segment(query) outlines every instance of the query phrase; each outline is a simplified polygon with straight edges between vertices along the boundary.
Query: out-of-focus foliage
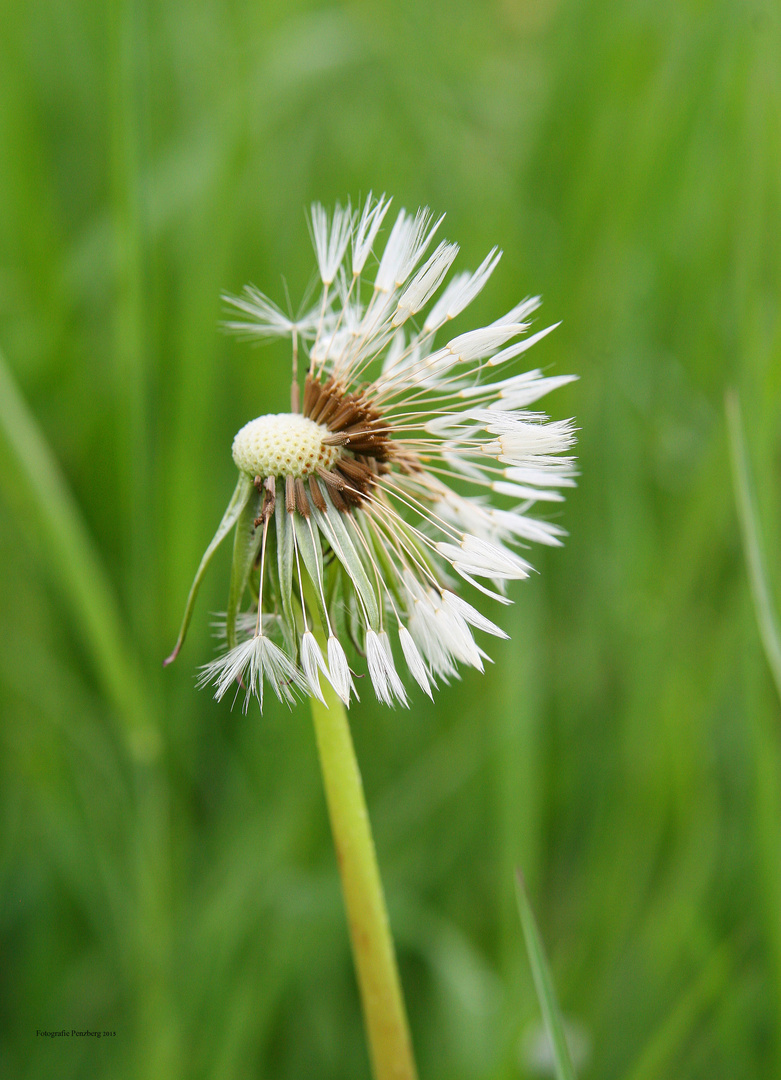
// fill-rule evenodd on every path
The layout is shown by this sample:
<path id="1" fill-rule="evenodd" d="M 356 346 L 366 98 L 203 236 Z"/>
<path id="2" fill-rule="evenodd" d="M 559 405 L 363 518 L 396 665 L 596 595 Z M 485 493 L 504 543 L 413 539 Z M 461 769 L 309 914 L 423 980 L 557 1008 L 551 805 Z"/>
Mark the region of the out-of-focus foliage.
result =
<path id="1" fill-rule="evenodd" d="M 532 553 L 541 574 L 513 590 L 509 642 L 489 643 L 496 665 L 396 713 L 373 706 L 368 692 L 351 716 L 390 903 L 422 1080 L 512 1080 L 536 1075 L 539 1016 L 515 905 L 514 867 L 524 868 L 582 1078 L 717 1080 L 781 1074 L 780 709 L 759 643 L 740 549 L 722 407 L 725 385 L 739 389 L 770 572 L 776 587 L 781 534 L 781 243 L 781 17 L 765 0 L 442 3 L 277 4 L 5 0 L 0 6 L 0 349 L 22 397 L 7 391 L 0 410 L 0 1069 L 7 1080 L 366 1077 L 369 1069 L 308 709 L 232 712 L 192 686 L 195 667 L 212 656 L 208 615 L 224 604 L 228 555 L 223 551 L 204 586 L 188 643 L 176 666 L 163 672 L 194 569 L 234 486 L 231 437 L 249 417 L 287 407 L 288 358 L 282 345 L 255 350 L 220 333 L 221 295 L 251 281 L 283 303 L 304 294 L 313 265 L 303 212 L 307 204 L 386 190 L 402 205 L 448 211 L 446 235 L 462 243 L 461 265 L 474 267 L 494 242 L 506 249 L 500 268 L 472 311 L 488 320 L 533 290 L 562 327 L 534 349 L 534 363 L 583 376 L 549 401 L 557 416 L 578 416 L 582 480 L 561 513 L 571 535 L 565 549 Z M 39 1038 L 36 1029 L 117 1031 L 113 1038 Z M 18 452 L 35 435 L 41 488 Z"/>

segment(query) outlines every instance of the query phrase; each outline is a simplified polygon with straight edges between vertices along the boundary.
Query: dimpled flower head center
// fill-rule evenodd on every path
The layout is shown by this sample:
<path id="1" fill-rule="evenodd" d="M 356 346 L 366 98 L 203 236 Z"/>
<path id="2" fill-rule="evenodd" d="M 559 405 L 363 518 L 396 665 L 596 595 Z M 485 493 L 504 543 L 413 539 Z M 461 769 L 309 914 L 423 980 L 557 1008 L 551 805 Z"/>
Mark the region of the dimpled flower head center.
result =
<path id="1" fill-rule="evenodd" d="M 302 478 L 312 475 L 318 468 L 330 470 L 340 455 L 339 447 L 324 445 L 324 439 L 330 434 L 327 428 L 299 414 L 267 414 L 250 421 L 235 436 L 232 448 L 233 461 L 241 471 L 251 476 L 288 476 Z"/>

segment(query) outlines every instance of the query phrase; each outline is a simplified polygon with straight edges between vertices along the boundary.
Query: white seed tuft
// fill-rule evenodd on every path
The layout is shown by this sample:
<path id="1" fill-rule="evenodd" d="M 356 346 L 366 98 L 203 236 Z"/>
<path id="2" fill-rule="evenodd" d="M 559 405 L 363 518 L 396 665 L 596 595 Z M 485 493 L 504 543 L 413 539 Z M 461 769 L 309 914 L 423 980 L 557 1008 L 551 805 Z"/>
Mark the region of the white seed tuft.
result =
<path id="1" fill-rule="evenodd" d="M 301 661 L 306 680 L 312 694 L 325 704 L 325 700 L 323 696 L 319 681 L 319 671 L 328 672 L 319 645 L 311 631 L 306 631 L 302 637 L 301 650 Z"/>
<path id="2" fill-rule="evenodd" d="M 352 233 L 353 216 L 349 201 L 344 209 L 337 202 L 330 227 L 327 212 L 320 203 L 314 203 L 311 208 L 311 216 L 312 236 L 321 279 L 324 285 L 329 286 L 333 283 L 340 265 L 343 259 Z"/>
<path id="3" fill-rule="evenodd" d="M 458 245 L 442 241 L 424 265 L 412 279 L 400 297 L 392 322 L 394 327 L 398 327 L 412 315 L 416 314 L 425 305 L 436 290 L 453 262 L 459 250 Z"/>
<path id="4" fill-rule="evenodd" d="M 329 673 L 330 681 L 336 692 L 346 705 L 349 705 L 351 693 L 358 697 L 353 681 L 344 648 L 335 636 L 330 635 L 327 648 Z"/>
<path id="5" fill-rule="evenodd" d="M 385 704 L 393 705 L 395 696 L 402 704 L 407 705 L 407 694 L 395 669 L 387 635 L 384 631 L 378 635 L 374 630 L 368 629 L 365 640 L 367 660 L 370 677 L 378 699 Z"/>
<path id="6" fill-rule="evenodd" d="M 372 206 L 372 195 L 370 191 L 354 234 L 352 253 L 352 269 L 353 275 L 358 275 L 363 271 L 367 258 L 371 251 L 378 231 L 390 206 L 390 199 L 386 199 L 385 195 L 381 196 L 378 202 Z"/>
<path id="7" fill-rule="evenodd" d="M 427 695 L 433 700 L 433 696 L 428 671 L 411 634 L 407 628 L 401 625 L 398 630 L 400 643 L 405 660 L 411 674 Z"/>

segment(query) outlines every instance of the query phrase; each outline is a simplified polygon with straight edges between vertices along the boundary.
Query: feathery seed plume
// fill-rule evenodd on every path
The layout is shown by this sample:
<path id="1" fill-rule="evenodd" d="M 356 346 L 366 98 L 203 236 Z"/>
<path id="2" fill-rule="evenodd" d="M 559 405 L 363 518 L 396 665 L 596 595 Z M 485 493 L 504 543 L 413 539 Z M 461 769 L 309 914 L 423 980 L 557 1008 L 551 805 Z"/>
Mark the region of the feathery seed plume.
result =
<path id="1" fill-rule="evenodd" d="M 311 230 L 323 292 L 310 311 L 294 321 L 253 286 L 229 301 L 242 317 L 228 326 L 251 339 L 291 337 L 293 359 L 292 412 L 256 417 L 237 432 L 231 453 L 240 475 L 234 495 L 193 582 L 173 660 L 181 648 L 201 579 L 218 545 L 235 528 L 234 555 L 224 624 L 225 652 L 202 669 L 201 684 L 214 682 L 218 699 L 232 689 L 262 703 L 266 681 L 279 699 L 292 703 L 296 694 L 322 698 L 321 678 L 328 680 L 345 704 L 357 693 L 345 645 L 363 657 L 377 698 L 388 705 L 409 702 L 397 665 L 401 662 L 425 694 L 456 675 L 458 663 L 482 669 L 487 657 L 472 632 L 508 636 L 455 591 L 455 575 L 483 593 L 507 604 L 506 581 L 528 577 L 531 566 L 514 549 L 529 542 L 560 545 L 563 528 L 532 513 L 535 504 L 562 501 L 561 489 L 574 485 L 573 421 L 554 421 L 528 407 L 575 376 L 544 376 L 540 370 L 506 374 L 518 357 L 555 327 L 526 335 L 540 298 L 527 298 L 494 323 L 435 344 L 434 338 L 477 297 L 496 268 L 502 253 L 494 248 L 474 273 L 458 273 L 435 299 L 459 249 L 444 240 L 423 260 L 440 223 L 426 207 L 413 216 L 401 209 L 379 257 L 374 248 L 391 200 L 369 196 L 359 214 L 338 204 L 331 216 L 319 205 L 312 206 Z M 298 382 L 298 351 L 309 359 L 302 392 Z M 378 261 L 373 282 L 363 278 L 372 253 Z M 420 326 L 414 318 L 433 301 Z"/>

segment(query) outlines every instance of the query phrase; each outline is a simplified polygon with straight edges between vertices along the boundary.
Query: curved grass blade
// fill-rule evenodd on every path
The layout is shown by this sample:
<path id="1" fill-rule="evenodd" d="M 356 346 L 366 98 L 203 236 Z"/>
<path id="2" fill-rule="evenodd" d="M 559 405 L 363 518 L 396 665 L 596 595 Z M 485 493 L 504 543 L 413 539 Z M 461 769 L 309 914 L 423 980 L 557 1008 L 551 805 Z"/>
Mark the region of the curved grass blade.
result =
<path id="1" fill-rule="evenodd" d="M 736 391 L 730 389 L 725 396 L 725 406 L 729 436 L 736 504 L 756 618 L 762 643 L 778 694 L 781 700 L 781 635 L 773 609 L 770 590 L 761 545 L 743 432 L 739 400 Z"/>
<path id="2" fill-rule="evenodd" d="M 51 569 L 74 614 L 89 649 L 104 690 L 122 718 L 124 738 L 130 757 L 137 760 L 152 760 L 160 753 L 160 734 L 150 716 L 140 663 L 127 638 L 113 588 L 64 474 L 0 353 L 0 447 L 4 443 L 8 453 L 0 454 L 0 483 L 19 503 L 25 527 L 44 545 L 47 557 L 42 563 Z"/>
<path id="3" fill-rule="evenodd" d="M 567 1042 L 560 1010 L 543 945 L 527 893 L 523 876 L 519 870 L 516 873 L 517 895 L 520 917 L 534 982 L 546 1029 L 551 1042 L 553 1052 L 556 1080 L 576 1080 Z"/>

